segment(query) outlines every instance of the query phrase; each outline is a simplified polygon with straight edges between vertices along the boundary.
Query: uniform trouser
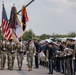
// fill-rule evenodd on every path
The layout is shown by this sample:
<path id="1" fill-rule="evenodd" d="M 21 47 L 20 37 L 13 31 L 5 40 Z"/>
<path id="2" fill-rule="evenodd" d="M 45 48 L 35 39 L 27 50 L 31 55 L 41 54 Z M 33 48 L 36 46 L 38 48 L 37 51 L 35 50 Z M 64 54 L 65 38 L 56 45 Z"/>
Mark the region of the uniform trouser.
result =
<path id="1" fill-rule="evenodd" d="M 48 61 L 49 73 L 53 73 L 53 59 L 49 59 Z"/>
<path id="2" fill-rule="evenodd" d="M 39 56 L 35 55 L 35 65 L 37 69 L 38 67 L 38 57 Z"/>
<path id="3" fill-rule="evenodd" d="M 10 67 L 9 64 L 9 54 L 8 52 L 7 57 L 8 63 L 7 61 L 8 69 Z"/>
<path id="4" fill-rule="evenodd" d="M 76 59 L 74 62 L 74 75 L 76 71 Z"/>
<path id="5" fill-rule="evenodd" d="M 6 57 L 6 52 L 3 52 L 2 50 L 1 55 L 1 68 L 4 68 L 5 67 Z"/>
<path id="6" fill-rule="evenodd" d="M 19 54 L 21 53 L 19 53 L 18 52 L 17 56 L 18 68 L 22 68 L 23 58 L 24 60 L 23 53 Z"/>
<path id="7" fill-rule="evenodd" d="M 64 73 L 64 64 L 63 60 L 60 60 L 60 72 L 63 73 Z"/>
<path id="8" fill-rule="evenodd" d="M 66 61 L 65 62 L 67 70 L 67 74 L 70 75 L 71 75 L 71 73 L 70 62 L 69 58 L 64 60 Z"/>
<path id="9" fill-rule="evenodd" d="M 28 67 L 32 67 L 33 63 L 33 56 L 28 56 Z"/>
<path id="10" fill-rule="evenodd" d="M 76 60 L 72 60 L 72 71 L 73 75 L 75 75 L 76 69 Z"/>
<path id="11" fill-rule="evenodd" d="M 54 69 L 57 70 L 57 58 L 54 58 Z"/>
<path id="12" fill-rule="evenodd" d="M 57 71 L 61 72 L 60 71 L 60 58 L 58 56 L 56 60 Z"/>
<path id="13" fill-rule="evenodd" d="M 73 74 L 73 68 L 72 63 L 73 65 L 72 58 L 70 58 L 70 66 L 71 74 Z"/>
<path id="14" fill-rule="evenodd" d="M 9 64 L 8 62 L 9 65 L 9 68 L 12 69 L 13 69 L 14 64 L 15 54 L 10 54 L 8 58 L 10 58 L 7 60 L 9 60 Z"/>
<path id="15" fill-rule="evenodd" d="M 64 74 L 66 75 L 66 70 L 65 59 L 64 59 L 63 63 L 64 61 Z"/>

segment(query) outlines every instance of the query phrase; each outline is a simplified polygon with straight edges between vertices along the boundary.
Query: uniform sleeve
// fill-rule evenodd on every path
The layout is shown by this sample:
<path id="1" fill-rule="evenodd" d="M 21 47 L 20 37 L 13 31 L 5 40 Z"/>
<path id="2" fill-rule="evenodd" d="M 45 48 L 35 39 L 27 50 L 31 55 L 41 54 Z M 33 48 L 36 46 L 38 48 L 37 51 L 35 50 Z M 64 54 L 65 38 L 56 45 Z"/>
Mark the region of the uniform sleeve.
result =
<path id="1" fill-rule="evenodd" d="M 33 52 L 36 53 L 36 47 L 34 45 Z"/>
<path id="2" fill-rule="evenodd" d="M 25 46 L 25 52 L 29 51 L 28 50 L 28 46 Z"/>
<path id="3" fill-rule="evenodd" d="M 75 54 L 76 52 L 76 44 L 74 48 Z"/>
<path id="4" fill-rule="evenodd" d="M 74 47 L 74 50 L 76 50 L 76 44 Z"/>

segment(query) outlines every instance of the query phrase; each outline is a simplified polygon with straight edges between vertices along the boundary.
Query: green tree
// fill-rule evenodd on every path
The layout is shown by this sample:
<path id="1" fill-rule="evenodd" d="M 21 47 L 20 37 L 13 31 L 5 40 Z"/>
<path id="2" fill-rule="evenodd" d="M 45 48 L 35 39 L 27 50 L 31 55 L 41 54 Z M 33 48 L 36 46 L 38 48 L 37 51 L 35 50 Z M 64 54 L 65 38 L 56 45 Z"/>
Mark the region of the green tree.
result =
<path id="1" fill-rule="evenodd" d="M 41 41 L 42 40 L 50 38 L 50 35 L 44 34 L 43 33 L 40 37 Z"/>
<path id="2" fill-rule="evenodd" d="M 25 32 L 23 36 L 23 40 L 32 40 L 35 36 L 35 35 L 31 29 L 30 30 Z"/>
<path id="3" fill-rule="evenodd" d="M 74 32 L 72 32 L 68 34 L 68 37 L 75 37 L 76 35 L 76 33 Z"/>

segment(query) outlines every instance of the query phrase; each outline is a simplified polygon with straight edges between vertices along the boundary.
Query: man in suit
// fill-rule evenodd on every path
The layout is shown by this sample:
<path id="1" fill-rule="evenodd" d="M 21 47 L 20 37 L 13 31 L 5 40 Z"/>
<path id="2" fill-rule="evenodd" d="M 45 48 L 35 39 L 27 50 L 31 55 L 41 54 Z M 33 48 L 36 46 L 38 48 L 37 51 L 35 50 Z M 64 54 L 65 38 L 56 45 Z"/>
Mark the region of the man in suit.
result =
<path id="1" fill-rule="evenodd" d="M 48 59 L 48 63 L 49 67 L 48 65 L 49 69 L 49 73 L 47 74 L 53 74 L 53 43 L 52 42 L 48 44 L 48 54 L 49 52 Z"/>
<path id="2" fill-rule="evenodd" d="M 38 38 L 34 38 L 34 44 L 36 48 L 36 52 L 35 59 L 35 68 L 38 68 L 39 67 L 38 63 L 38 59 L 39 47 Z"/>

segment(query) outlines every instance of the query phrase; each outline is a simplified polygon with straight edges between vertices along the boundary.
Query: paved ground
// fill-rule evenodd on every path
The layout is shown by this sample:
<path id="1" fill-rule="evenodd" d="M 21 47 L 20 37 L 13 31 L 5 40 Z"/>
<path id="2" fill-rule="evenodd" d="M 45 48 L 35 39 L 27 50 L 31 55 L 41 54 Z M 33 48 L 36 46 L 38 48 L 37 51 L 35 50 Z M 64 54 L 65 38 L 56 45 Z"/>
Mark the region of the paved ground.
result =
<path id="1" fill-rule="evenodd" d="M 11 70 L 7 70 L 7 63 L 4 70 L 0 70 L 0 75 L 48 75 L 47 72 L 48 74 L 48 69 L 44 67 L 40 66 L 39 65 L 39 69 L 34 69 L 33 67 L 33 71 L 30 71 L 29 73 L 27 65 L 25 64 L 27 64 L 26 60 L 24 60 L 23 65 L 22 71 L 18 71 L 17 62 L 17 60 L 15 60 L 15 62 L 14 69 L 10 71 Z M 52 75 L 63 75 L 54 71 L 54 74 Z"/>

